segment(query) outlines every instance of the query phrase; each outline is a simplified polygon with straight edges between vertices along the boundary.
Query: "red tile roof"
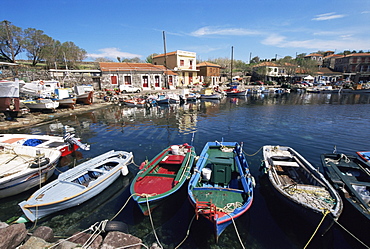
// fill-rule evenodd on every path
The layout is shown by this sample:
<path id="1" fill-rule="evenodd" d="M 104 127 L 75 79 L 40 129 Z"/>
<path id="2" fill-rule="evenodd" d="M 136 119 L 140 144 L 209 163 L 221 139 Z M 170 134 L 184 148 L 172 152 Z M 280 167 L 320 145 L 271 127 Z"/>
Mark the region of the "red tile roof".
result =
<path id="1" fill-rule="evenodd" d="M 177 51 L 172 52 L 166 53 L 166 55 L 166 56 L 175 54 L 177 54 Z M 160 55 L 153 56 L 153 58 L 162 57 L 164 57 L 165 55 L 165 54 L 158 54 Z"/>
<path id="2" fill-rule="evenodd" d="M 196 67 L 201 67 L 205 66 L 212 67 L 220 67 L 221 69 L 221 66 L 219 65 L 208 62 L 202 62 L 198 64 L 197 63 Z"/>

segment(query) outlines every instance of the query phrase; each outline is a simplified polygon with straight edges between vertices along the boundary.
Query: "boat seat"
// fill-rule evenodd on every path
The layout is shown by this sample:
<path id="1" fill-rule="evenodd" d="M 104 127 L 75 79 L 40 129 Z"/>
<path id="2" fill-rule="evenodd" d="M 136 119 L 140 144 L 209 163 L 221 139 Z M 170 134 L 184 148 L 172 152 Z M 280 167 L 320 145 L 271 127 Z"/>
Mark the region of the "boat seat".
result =
<path id="1" fill-rule="evenodd" d="M 161 162 L 161 164 L 176 164 L 181 165 L 184 159 L 184 156 L 180 155 L 169 155 L 165 157 Z"/>
<path id="2" fill-rule="evenodd" d="M 231 180 L 231 165 L 229 164 L 217 164 L 213 163 L 211 166 L 212 171 L 211 178 L 212 179 L 210 179 L 212 183 L 221 185 L 226 186 L 228 185 Z"/>
<path id="3" fill-rule="evenodd" d="M 294 161 L 290 162 L 292 161 L 272 161 L 273 165 L 283 166 L 294 167 L 299 167 L 298 163 Z"/>

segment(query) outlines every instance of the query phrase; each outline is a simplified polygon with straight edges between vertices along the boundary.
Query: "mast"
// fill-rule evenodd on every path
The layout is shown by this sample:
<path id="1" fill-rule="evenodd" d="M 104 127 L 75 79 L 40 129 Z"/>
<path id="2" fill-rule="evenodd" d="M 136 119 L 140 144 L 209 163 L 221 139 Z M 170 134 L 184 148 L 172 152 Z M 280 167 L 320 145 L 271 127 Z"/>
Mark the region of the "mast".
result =
<path id="1" fill-rule="evenodd" d="M 167 59 L 166 50 L 166 46 L 165 31 L 163 31 L 163 35 L 164 51 L 164 62 L 165 66 L 164 64 L 165 68 L 165 88 L 168 89 L 169 87 L 168 88 L 167 77 Z"/>
<path id="2" fill-rule="evenodd" d="M 232 77 L 233 65 L 233 45 L 231 48 L 231 73 L 230 71 L 231 75 L 230 83 L 232 83 L 232 79 L 233 75 Z"/>

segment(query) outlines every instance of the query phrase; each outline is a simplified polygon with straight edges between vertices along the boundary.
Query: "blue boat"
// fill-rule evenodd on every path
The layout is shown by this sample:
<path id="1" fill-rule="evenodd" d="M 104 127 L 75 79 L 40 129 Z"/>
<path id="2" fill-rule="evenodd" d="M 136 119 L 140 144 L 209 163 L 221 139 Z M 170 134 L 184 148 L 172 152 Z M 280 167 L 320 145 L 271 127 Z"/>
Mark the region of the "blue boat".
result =
<path id="1" fill-rule="evenodd" d="M 200 155 L 188 185 L 188 194 L 190 202 L 194 206 L 197 217 L 201 216 L 208 220 L 214 229 L 214 234 L 217 242 L 219 237 L 229 224 L 246 212 L 252 206 L 253 198 L 254 179 L 250 173 L 248 164 L 242 150 L 242 147 L 236 142 L 207 142 Z"/>
<path id="2" fill-rule="evenodd" d="M 79 205 L 100 193 L 116 180 L 120 174 L 127 175 L 129 171 L 128 170 L 127 164 L 131 163 L 133 156 L 132 152 L 118 151 L 112 150 L 85 162 L 59 175 L 57 179 L 51 182 L 33 193 L 29 199 L 18 204 L 28 220 L 33 222 L 55 212 Z"/>

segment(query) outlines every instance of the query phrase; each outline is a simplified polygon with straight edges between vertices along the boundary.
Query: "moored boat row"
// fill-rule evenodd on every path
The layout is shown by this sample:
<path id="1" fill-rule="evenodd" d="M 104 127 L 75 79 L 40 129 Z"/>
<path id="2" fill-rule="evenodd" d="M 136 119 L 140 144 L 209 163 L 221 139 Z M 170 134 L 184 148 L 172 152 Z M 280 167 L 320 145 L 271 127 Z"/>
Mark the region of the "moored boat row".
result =
<path id="1" fill-rule="evenodd" d="M 166 201 L 182 187 L 187 185 L 187 194 L 196 216 L 206 221 L 214 232 L 216 241 L 227 227 L 251 208 L 254 198 L 255 182 L 249 168 L 242 144 L 235 142 L 206 142 L 198 158 L 194 146 L 187 144 L 174 144 L 165 148 L 151 160 L 143 163 L 130 185 L 131 196 L 144 215 L 151 215 L 154 209 Z M 370 182 L 370 173 L 369 166 L 360 156 L 354 157 L 337 154 L 322 155 L 322 162 L 326 172 L 325 176 L 311 165 L 305 158 L 292 148 L 286 146 L 267 145 L 263 147 L 263 159 L 267 177 L 275 193 L 291 208 L 303 213 L 309 224 L 315 227 L 319 225 L 319 231 L 324 235 L 339 218 L 344 208 L 343 201 L 349 202 L 365 218 L 365 222 L 369 222 Z M 57 179 L 42 187 L 19 205 L 28 221 L 35 221 L 51 215 L 61 210 L 76 206 L 95 196 L 106 188 L 121 175 L 128 175 L 128 164 L 133 163 L 133 153 L 123 151 L 110 151 L 76 166 L 59 175 Z M 8 150 L 14 150 L 19 147 L 25 148 L 25 135 L 11 141 L 4 136 L 2 146 Z M 34 159 L 33 164 L 39 170 L 41 165 L 45 165 L 49 162 L 46 151 L 40 154 L 41 147 L 33 146 L 39 159 Z M 24 157 L 18 150 L 17 154 L 3 159 L 9 162 Z M 58 158 L 61 153 L 59 149 L 45 148 L 60 152 Z M 45 183 L 50 176 L 44 178 Z"/>

